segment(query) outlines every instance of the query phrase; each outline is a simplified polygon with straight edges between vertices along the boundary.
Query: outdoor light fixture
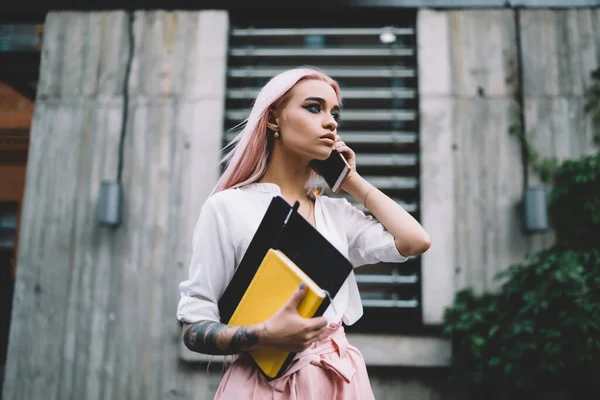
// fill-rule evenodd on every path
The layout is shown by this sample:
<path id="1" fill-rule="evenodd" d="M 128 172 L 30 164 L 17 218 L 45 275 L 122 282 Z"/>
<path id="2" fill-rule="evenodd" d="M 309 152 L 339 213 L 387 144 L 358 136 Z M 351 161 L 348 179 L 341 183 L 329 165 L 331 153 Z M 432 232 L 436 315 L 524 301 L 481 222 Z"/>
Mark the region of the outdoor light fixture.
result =
<path id="1" fill-rule="evenodd" d="M 396 36 L 393 32 L 393 28 L 389 27 L 386 27 L 380 35 L 379 37 L 381 42 L 385 44 L 390 44 L 395 42 L 396 40 Z"/>
<path id="2" fill-rule="evenodd" d="M 99 224 L 115 228 L 120 225 L 122 218 L 123 199 L 122 176 L 124 161 L 124 141 L 127 129 L 129 110 L 129 80 L 131 72 L 131 68 L 134 55 L 135 41 L 133 25 L 134 26 L 135 15 L 133 11 L 128 10 L 128 28 L 129 52 L 126 65 L 122 91 L 123 100 L 122 105 L 122 116 L 118 152 L 118 158 L 117 175 L 115 180 L 104 180 L 100 182 L 100 191 L 98 199 L 97 220 Z"/>
<path id="3" fill-rule="evenodd" d="M 103 181 L 101 182 L 98 206 L 98 210 L 97 219 L 100 224 L 112 227 L 117 227 L 121 221 L 122 197 L 122 189 L 120 183 L 115 181 Z"/>
<path id="4" fill-rule="evenodd" d="M 546 189 L 543 187 L 529 187 L 525 189 L 523 201 L 523 209 L 525 229 L 531 233 L 548 231 L 549 227 L 549 222 L 547 208 L 547 200 Z"/>

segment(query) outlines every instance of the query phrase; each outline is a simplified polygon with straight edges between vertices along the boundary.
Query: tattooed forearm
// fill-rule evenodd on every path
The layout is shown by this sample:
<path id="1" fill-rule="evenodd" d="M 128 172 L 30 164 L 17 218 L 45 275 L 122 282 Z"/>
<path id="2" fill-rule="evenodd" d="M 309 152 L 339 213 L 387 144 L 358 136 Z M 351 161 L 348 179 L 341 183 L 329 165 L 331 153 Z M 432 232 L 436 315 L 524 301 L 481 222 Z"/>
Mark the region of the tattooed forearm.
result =
<path id="1" fill-rule="evenodd" d="M 232 327 L 212 321 L 200 321 L 191 325 L 185 332 L 183 340 L 187 348 L 192 351 L 205 354 L 220 355 L 225 355 L 236 354 L 249 349 L 258 343 L 259 338 L 255 328 L 251 327 Z"/>
<path id="2" fill-rule="evenodd" d="M 245 327 L 238 327 L 236 331 L 231 339 L 229 343 L 228 350 L 232 352 L 238 353 L 242 351 L 246 350 L 255 345 L 258 344 L 258 340 L 259 338 L 257 333 L 249 328 Z"/>

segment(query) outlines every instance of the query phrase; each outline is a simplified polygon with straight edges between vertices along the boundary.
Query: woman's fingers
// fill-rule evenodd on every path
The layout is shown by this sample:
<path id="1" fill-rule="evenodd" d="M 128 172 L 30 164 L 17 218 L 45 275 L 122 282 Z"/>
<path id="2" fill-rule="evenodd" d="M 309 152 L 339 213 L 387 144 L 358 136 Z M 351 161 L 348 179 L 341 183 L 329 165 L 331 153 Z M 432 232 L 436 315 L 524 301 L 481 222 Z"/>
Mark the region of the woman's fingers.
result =
<path id="1" fill-rule="evenodd" d="M 347 147 L 344 141 L 339 140 L 335 142 L 333 146 L 333 149 L 336 150 L 340 149 L 342 147 Z"/>

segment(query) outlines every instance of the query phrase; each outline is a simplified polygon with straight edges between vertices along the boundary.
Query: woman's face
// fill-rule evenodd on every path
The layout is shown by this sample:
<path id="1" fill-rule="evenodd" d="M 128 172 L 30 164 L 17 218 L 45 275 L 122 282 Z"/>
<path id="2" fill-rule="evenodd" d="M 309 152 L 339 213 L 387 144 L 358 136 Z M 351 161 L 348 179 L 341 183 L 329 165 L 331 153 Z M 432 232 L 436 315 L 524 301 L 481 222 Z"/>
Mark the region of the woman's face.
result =
<path id="1" fill-rule="evenodd" d="M 307 162 L 314 159 L 319 159 L 323 160 L 329 157 L 336 137 L 338 122 L 340 114 L 340 109 L 335 91 L 327 82 L 320 80 L 306 80 L 299 83 L 292 89 L 291 96 L 287 104 L 281 110 L 275 111 L 276 129 L 280 132 L 280 137 L 276 141 L 276 146 L 282 146 L 285 150 L 302 158 Z"/>

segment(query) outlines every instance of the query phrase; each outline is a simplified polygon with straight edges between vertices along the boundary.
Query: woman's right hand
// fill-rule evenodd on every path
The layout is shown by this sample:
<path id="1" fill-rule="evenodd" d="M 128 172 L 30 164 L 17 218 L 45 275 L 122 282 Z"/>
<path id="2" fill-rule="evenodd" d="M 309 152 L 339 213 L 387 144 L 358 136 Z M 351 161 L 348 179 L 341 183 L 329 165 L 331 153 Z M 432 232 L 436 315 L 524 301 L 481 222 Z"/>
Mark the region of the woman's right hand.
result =
<path id="1" fill-rule="evenodd" d="M 297 310 L 299 305 L 306 294 L 306 285 L 302 284 L 285 304 L 269 319 L 265 323 L 265 334 L 261 344 L 271 347 L 275 347 L 285 351 L 294 352 L 299 352 L 304 350 L 317 340 L 324 330 L 328 323 L 325 317 L 305 318 L 299 315 Z"/>

